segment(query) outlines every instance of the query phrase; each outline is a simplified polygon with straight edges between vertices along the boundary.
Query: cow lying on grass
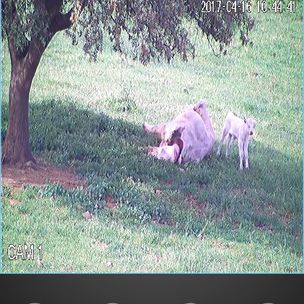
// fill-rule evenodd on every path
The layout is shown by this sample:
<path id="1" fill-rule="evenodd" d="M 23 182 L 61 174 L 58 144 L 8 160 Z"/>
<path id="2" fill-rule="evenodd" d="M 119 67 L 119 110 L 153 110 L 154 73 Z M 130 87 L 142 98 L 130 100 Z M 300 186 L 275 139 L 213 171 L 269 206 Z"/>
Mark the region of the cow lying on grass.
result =
<path id="1" fill-rule="evenodd" d="M 179 159 L 181 152 L 183 148 L 183 142 L 181 138 L 181 135 L 184 129 L 185 128 L 180 128 L 176 130 L 175 130 L 172 135 L 168 142 L 168 144 L 166 141 L 162 141 L 159 147 L 148 147 L 147 152 L 148 150 L 148 154 L 153 156 L 159 159 L 170 161 L 173 163 L 177 163 Z"/>
<path id="2" fill-rule="evenodd" d="M 215 140 L 215 135 L 207 108 L 207 102 L 203 100 L 179 115 L 173 120 L 169 122 L 156 125 L 144 124 L 144 130 L 148 133 L 155 134 L 161 141 L 159 147 L 151 147 L 148 149 L 148 153 L 160 159 L 168 160 L 179 164 L 194 161 L 198 162 L 210 154 L 213 148 Z"/>
<path id="3" fill-rule="evenodd" d="M 226 117 L 222 133 L 222 137 L 218 148 L 217 155 L 220 156 L 222 144 L 227 137 L 226 146 L 226 157 L 228 157 L 229 150 L 232 142 L 234 139 L 238 139 L 239 156 L 240 164 L 239 166 L 242 171 L 243 167 L 243 162 L 245 162 L 245 168 L 249 168 L 249 162 L 248 149 L 250 140 L 255 130 L 256 122 L 253 118 L 242 119 L 237 116 L 233 113 L 229 112 Z"/>

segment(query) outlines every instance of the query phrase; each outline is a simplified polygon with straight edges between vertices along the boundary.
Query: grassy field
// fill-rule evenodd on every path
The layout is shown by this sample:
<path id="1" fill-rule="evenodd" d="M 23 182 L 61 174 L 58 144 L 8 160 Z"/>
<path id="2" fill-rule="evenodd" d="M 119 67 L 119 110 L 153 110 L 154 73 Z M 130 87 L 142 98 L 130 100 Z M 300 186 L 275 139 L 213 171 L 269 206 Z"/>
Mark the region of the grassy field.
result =
<path id="1" fill-rule="evenodd" d="M 302 270 L 302 180 L 301 33 L 301 16 L 299 7 L 297 13 L 258 14 L 251 37 L 254 44 L 246 49 L 235 43 L 229 48 L 227 56 L 214 56 L 205 39 L 196 38 L 197 58 L 186 63 L 176 60 L 172 64 L 152 63 L 146 66 L 112 53 L 108 44 L 96 63 L 88 61 L 80 48 L 72 47 L 65 34 L 58 34 L 44 54 L 33 83 L 30 99 L 30 124 L 32 148 L 36 157 L 54 165 L 69 167 L 87 180 L 87 188 L 68 190 L 58 185 L 49 185 L 43 188 L 29 186 L 17 192 L 5 186 L 3 190 L 3 272 L 298 272 Z M 257 132 L 250 146 L 251 170 L 238 171 L 238 152 L 235 144 L 230 159 L 211 157 L 200 163 L 179 166 L 154 159 L 145 154 L 144 146 L 157 144 L 156 139 L 146 135 L 142 129 L 143 122 L 157 123 L 172 119 L 188 105 L 202 98 L 207 99 L 218 142 L 225 114 L 231 110 L 241 115 L 254 117 L 257 121 Z M 9 244 L 25 244 L 43 245 L 43 268 L 38 266 L 36 261 L 9 261 L 6 251 Z M 5 43 L 3 57 L 2 140 L 7 129 L 10 62 Z M 81 214 L 89 210 L 94 216 L 92 220 L 86 220 Z M 14 206 L 9 205 L 9 199 L 17 199 L 21 204 Z M 106 208 L 109 199 L 117 208 Z"/>

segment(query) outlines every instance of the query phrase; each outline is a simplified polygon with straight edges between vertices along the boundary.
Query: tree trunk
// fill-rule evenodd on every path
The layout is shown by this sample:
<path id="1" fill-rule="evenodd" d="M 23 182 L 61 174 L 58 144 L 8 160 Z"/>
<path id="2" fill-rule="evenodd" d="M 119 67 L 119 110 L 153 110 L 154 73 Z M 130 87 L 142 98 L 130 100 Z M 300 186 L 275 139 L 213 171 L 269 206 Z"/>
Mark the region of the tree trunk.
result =
<path id="1" fill-rule="evenodd" d="M 42 55 L 48 44 L 56 32 L 66 29 L 76 22 L 83 9 L 87 4 L 87 0 L 76 0 L 72 8 L 67 13 L 63 14 L 60 11 L 63 1 L 35 1 L 35 9 L 44 11 L 51 19 L 49 26 L 30 39 L 28 46 L 26 44 L 22 50 L 18 49 L 14 41 L 16 34 L 12 29 L 14 29 L 13 23 L 18 24 L 19 21 L 15 4 L 13 0 L 10 7 L 10 20 L 12 28 L 7 34 L 11 61 L 11 74 L 9 98 L 9 121 L 8 128 L 3 147 L 2 163 L 8 163 L 19 167 L 32 166 L 35 162 L 31 150 L 29 139 L 29 97 L 31 84 Z M 40 41 L 39 36 L 45 38 Z"/>
<path id="2" fill-rule="evenodd" d="M 11 43 L 10 47 L 11 67 L 11 73 L 9 97 L 9 122 L 3 148 L 2 162 L 22 167 L 35 164 L 35 160 L 32 154 L 29 139 L 29 95 L 32 82 L 34 75 L 42 54 L 41 50 L 35 49 L 35 52 L 28 53 L 25 57 L 18 58 L 14 48 Z"/>

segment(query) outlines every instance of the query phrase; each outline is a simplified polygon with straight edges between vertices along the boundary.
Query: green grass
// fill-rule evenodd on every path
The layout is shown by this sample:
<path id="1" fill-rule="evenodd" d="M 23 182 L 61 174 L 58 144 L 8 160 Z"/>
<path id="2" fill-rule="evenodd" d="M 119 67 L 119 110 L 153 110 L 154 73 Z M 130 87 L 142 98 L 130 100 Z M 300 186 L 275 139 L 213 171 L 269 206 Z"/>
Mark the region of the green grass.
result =
<path id="1" fill-rule="evenodd" d="M 111 52 L 108 45 L 96 63 L 89 61 L 79 48 L 72 46 L 64 34 L 58 34 L 44 54 L 33 83 L 30 99 L 30 119 L 31 143 L 35 156 L 50 163 L 71 167 L 88 181 L 88 189 L 66 190 L 59 186 L 40 188 L 27 187 L 16 193 L 5 187 L 3 201 L 3 272 L 298 272 L 302 270 L 302 154 L 301 137 L 302 131 L 301 84 L 301 19 L 299 11 L 295 14 L 260 14 L 256 16 L 256 24 L 251 36 L 255 45 L 246 49 L 235 43 L 229 48 L 226 56 L 215 57 L 204 39 L 197 38 L 197 56 L 194 61 L 182 62 L 177 59 L 170 65 L 160 62 L 144 66 L 130 59 L 126 60 Z M 171 119 L 185 107 L 203 97 L 207 98 L 216 134 L 219 139 L 225 114 L 231 110 L 245 116 L 253 116 L 257 121 L 257 133 L 250 147 L 251 170 L 242 172 L 238 171 L 238 153 L 235 145 L 229 160 L 212 156 L 199 164 L 190 164 L 179 166 L 154 159 L 145 155 L 143 147 L 157 143 L 156 139 L 146 135 L 142 129 L 143 122 L 157 123 Z M 44 268 L 39 268 L 36 261 L 9 261 L 6 252 L 8 245 L 24 243 L 42 244 Z M 3 47 L 3 101 L 2 140 L 7 127 L 10 63 L 6 45 Z M 118 203 L 118 209 L 105 208 L 105 194 L 110 196 Z M 87 209 L 95 215 L 92 221 L 85 220 L 82 215 Z M 12 198 L 22 201 L 19 206 L 11 206 L 8 202 Z"/>

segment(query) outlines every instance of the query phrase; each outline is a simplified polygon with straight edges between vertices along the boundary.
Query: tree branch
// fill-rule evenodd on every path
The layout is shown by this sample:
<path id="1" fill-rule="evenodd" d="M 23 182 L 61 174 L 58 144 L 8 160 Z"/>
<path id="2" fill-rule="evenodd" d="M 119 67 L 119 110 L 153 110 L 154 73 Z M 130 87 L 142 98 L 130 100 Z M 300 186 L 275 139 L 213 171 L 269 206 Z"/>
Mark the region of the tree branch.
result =
<path id="1" fill-rule="evenodd" d="M 8 29 L 6 34 L 7 34 L 9 48 L 11 56 L 11 59 L 14 60 L 16 59 L 17 55 L 16 49 L 13 38 L 13 35 L 10 35 L 11 31 L 12 31 L 11 26 L 13 24 L 16 13 L 16 9 L 14 1 L 12 1 L 9 8 L 10 10 L 9 16 L 10 20 L 10 26 Z"/>
<path id="2" fill-rule="evenodd" d="M 51 33 L 55 33 L 59 31 L 64 30 L 68 28 L 74 24 L 78 19 L 82 11 L 87 4 L 89 0 L 76 0 L 74 3 L 73 7 L 68 12 L 64 14 L 60 13 L 57 13 L 54 17 L 51 22 L 50 29 Z"/>

